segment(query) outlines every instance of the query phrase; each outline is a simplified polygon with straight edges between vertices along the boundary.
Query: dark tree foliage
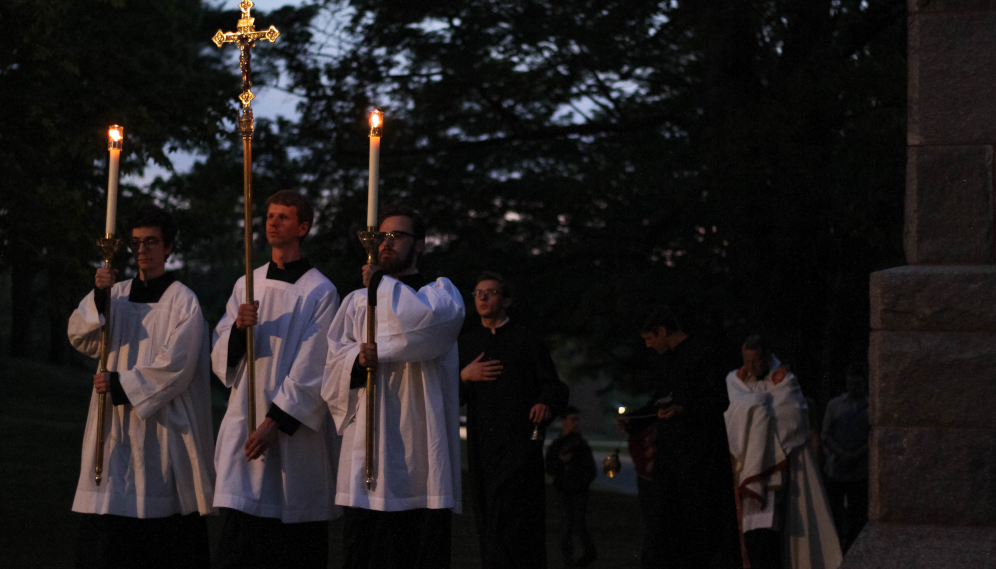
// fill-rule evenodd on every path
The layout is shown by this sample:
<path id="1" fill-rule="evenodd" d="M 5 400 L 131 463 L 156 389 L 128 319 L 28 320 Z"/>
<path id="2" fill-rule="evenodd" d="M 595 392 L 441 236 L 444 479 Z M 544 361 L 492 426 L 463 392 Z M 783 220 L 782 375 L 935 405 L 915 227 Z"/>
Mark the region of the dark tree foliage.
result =
<path id="1" fill-rule="evenodd" d="M 365 223 L 368 111 L 377 106 L 387 114 L 382 154 L 381 202 L 404 201 L 420 209 L 430 222 L 430 251 L 422 263 L 426 273 L 447 275 L 468 292 L 483 269 L 502 271 L 517 284 L 516 317 L 528 320 L 555 341 L 574 374 L 605 374 L 622 390 L 641 391 L 646 354 L 633 327 L 634 312 L 641 303 L 670 302 L 690 332 L 712 337 L 735 366 L 738 344 L 749 331 L 768 334 L 780 355 L 792 361 L 808 392 L 822 402 L 838 388 L 844 365 L 866 356 L 869 272 L 903 263 L 901 244 L 905 117 L 905 4 L 897 0 L 797 0 L 682 2 L 546 1 L 380 2 L 353 0 L 255 14 L 261 23 L 277 25 L 283 36 L 253 53 L 258 83 L 282 75 L 286 87 L 302 98 L 299 121 L 258 122 L 254 147 L 257 220 L 262 221 L 261 203 L 275 190 L 294 187 L 317 203 L 317 231 L 306 241 L 306 254 L 345 293 L 359 286 L 359 265 L 364 257 L 354 233 Z M 154 183 L 150 195 L 179 209 L 184 231 L 182 249 L 186 277 L 200 296 L 209 318 L 215 321 L 241 269 L 241 145 L 231 130 L 189 174 Z M 267 258 L 258 224 L 257 263 Z"/>
<path id="2" fill-rule="evenodd" d="M 70 312 L 92 285 L 99 254 L 94 241 L 103 234 L 107 176 L 106 127 L 117 122 L 127 128 L 121 173 L 139 173 L 150 160 L 168 168 L 167 149 L 203 150 L 213 145 L 226 118 L 231 118 L 238 80 L 207 41 L 222 22 L 233 22 L 237 16 L 208 9 L 197 0 L 117 1 L 43 0 L 9 0 L 0 4 L 0 21 L 5 26 L 0 38 L 0 166 L 3 176 L 0 194 L 0 271 L 12 271 L 13 329 L 10 353 L 17 356 L 40 355 L 37 329 L 49 327 L 49 358 L 60 362 L 67 356 L 65 325 Z M 119 210 L 119 228 L 123 227 L 133 199 L 151 199 L 124 185 Z"/>
<path id="3" fill-rule="evenodd" d="M 644 351 L 631 325 L 635 306 L 650 302 L 671 302 L 690 331 L 717 339 L 735 363 L 739 341 L 751 330 L 769 334 L 780 354 L 792 362 L 811 395 L 826 401 L 848 361 L 866 357 L 869 272 L 903 263 L 901 247 L 905 117 L 905 4 L 900 0 L 793 0 L 692 2 L 546 1 L 389 2 L 356 1 L 324 4 L 307 31 L 272 48 L 295 93 L 303 97 L 301 121 L 279 135 L 296 149 L 297 186 L 320 201 L 320 232 L 312 243 L 311 255 L 344 292 L 356 287 L 361 252 L 354 236 L 364 220 L 366 167 L 366 113 L 376 105 L 387 112 L 382 158 L 382 201 L 408 201 L 429 217 L 433 248 L 424 261 L 428 271 L 448 275 L 468 291 L 482 268 L 501 271 L 519 284 L 518 313 L 573 350 L 579 373 L 605 372 L 623 389 L 639 390 Z"/>

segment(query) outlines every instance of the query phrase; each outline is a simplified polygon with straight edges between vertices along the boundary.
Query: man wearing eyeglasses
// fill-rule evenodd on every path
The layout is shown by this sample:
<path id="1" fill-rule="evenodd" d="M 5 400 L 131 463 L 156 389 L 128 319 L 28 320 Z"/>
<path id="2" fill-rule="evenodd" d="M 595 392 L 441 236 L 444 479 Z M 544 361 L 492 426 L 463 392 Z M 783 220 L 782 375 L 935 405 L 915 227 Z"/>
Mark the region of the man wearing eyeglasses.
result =
<path id="1" fill-rule="evenodd" d="M 95 287 L 69 318 L 68 336 L 75 349 L 95 359 L 100 356 L 104 308 L 110 308 L 110 342 L 107 372 L 96 373 L 82 452 L 82 466 L 72 511 L 82 513 L 77 550 L 77 567 L 206 567 L 210 565 L 207 529 L 202 515 L 213 512 L 214 453 L 209 386 L 208 330 L 195 294 L 164 269 L 167 259 L 173 251 L 177 227 L 171 215 L 158 206 L 140 208 L 129 221 L 128 242 L 138 269 L 137 277 L 116 283 L 117 271 L 106 267 L 96 270 Z M 98 435 L 104 439 L 101 485 L 95 483 L 94 449 Z M 97 433 L 98 394 L 105 394 L 105 425 L 103 433 Z"/>
<path id="2" fill-rule="evenodd" d="M 385 238 L 379 249 L 379 266 L 363 266 L 363 284 L 376 292 L 376 343 L 366 343 L 367 288 L 352 292 L 345 299 L 329 330 L 329 347 L 323 392 L 342 438 L 336 503 L 345 507 L 344 544 L 345 568 L 445 568 L 450 566 L 451 512 L 461 513 L 461 475 L 459 429 L 459 373 L 456 340 L 464 318 L 462 295 L 446 277 L 432 281 L 418 271 L 418 261 L 425 248 L 425 223 L 417 213 L 405 206 L 389 206 L 382 209 L 380 228 Z M 367 367 L 376 369 L 374 481 L 371 491 L 365 486 Z"/>
<path id="3" fill-rule="evenodd" d="M 546 567 L 545 522 L 545 485 L 542 436 L 532 437 L 534 431 L 544 432 L 548 422 L 567 408 L 569 390 L 560 380 L 552 359 L 539 337 L 519 321 L 509 319 L 507 312 L 512 303 L 512 289 L 500 274 L 486 271 L 478 279 L 473 295 L 481 323 L 460 338 L 461 394 L 467 406 L 469 465 L 474 485 L 475 513 L 484 569 Z M 594 548 L 581 562 L 586 564 L 594 560 Z"/>
<path id="4" fill-rule="evenodd" d="M 340 303 L 336 287 L 301 255 L 301 243 L 313 224 L 314 214 L 310 203 L 296 191 L 282 190 L 267 199 L 266 236 L 271 249 L 271 261 L 253 271 L 255 304 L 246 304 L 246 277 L 238 279 L 224 315 L 215 330 L 212 358 L 214 372 L 231 391 L 228 407 L 219 431 L 216 456 L 218 474 L 215 505 L 222 509 L 222 531 L 215 566 L 224 568 L 267 567 L 326 568 L 328 560 L 328 521 L 340 516 L 334 502 L 337 449 L 337 439 L 321 390 L 328 327 Z M 264 417 L 251 437 L 248 433 L 247 365 L 256 365 L 256 417 Z M 254 334 L 255 362 L 247 361 L 247 332 L 251 325 Z"/>

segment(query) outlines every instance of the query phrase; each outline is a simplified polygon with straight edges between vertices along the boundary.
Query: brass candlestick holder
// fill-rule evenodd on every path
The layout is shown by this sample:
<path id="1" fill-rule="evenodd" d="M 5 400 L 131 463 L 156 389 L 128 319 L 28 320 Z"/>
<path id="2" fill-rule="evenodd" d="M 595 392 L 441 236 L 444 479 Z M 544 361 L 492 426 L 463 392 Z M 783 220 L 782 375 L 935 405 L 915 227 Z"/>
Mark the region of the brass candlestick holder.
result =
<path id="1" fill-rule="evenodd" d="M 367 490 L 372 490 L 375 481 L 373 465 L 374 449 L 374 435 L 376 391 L 375 369 L 368 366 L 366 385 L 366 418 L 365 433 L 366 437 L 365 460 L 365 479 Z M 368 226 L 366 230 L 358 232 L 358 236 L 367 253 L 367 265 L 376 265 L 378 261 L 378 251 L 385 238 L 383 233 L 378 232 L 376 227 Z M 367 343 L 376 344 L 376 286 L 379 282 L 379 278 L 371 281 L 371 290 L 368 290 L 367 323 Z"/>
<path id="2" fill-rule="evenodd" d="M 99 486 L 102 480 L 102 469 L 104 449 L 104 437 L 106 393 L 98 394 L 97 426 L 96 441 L 94 454 L 95 470 L 95 482 Z M 108 372 L 107 365 L 110 349 L 110 335 L 111 289 L 107 289 L 106 293 L 108 297 L 103 309 L 104 323 L 101 329 L 101 346 L 98 373 Z M 122 244 L 122 240 L 115 238 L 113 234 L 106 234 L 104 238 L 98 239 L 96 243 L 101 252 L 104 263 L 104 268 L 111 268 L 113 259 Z"/>

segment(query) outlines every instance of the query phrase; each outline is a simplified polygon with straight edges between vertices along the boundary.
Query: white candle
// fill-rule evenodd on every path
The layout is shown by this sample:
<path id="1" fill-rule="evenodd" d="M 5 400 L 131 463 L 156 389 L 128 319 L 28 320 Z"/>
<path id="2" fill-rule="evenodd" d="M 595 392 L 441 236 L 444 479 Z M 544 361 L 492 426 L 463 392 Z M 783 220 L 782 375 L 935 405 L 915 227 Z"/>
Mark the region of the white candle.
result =
<path id="1" fill-rule="evenodd" d="M 119 163 L 123 138 L 123 128 L 118 125 L 112 125 L 108 132 L 108 146 L 110 155 L 109 166 L 109 172 L 107 196 L 107 210 L 105 228 L 105 234 L 112 237 L 116 231 L 116 216 L 119 170 Z"/>
<path id="2" fill-rule="evenodd" d="M 378 201 L 379 163 L 381 132 L 383 120 L 383 113 L 375 109 L 371 114 L 370 119 L 370 124 L 371 128 L 370 135 L 369 171 L 368 190 L 368 201 L 367 226 L 376 229 L 378 216 Z"/>

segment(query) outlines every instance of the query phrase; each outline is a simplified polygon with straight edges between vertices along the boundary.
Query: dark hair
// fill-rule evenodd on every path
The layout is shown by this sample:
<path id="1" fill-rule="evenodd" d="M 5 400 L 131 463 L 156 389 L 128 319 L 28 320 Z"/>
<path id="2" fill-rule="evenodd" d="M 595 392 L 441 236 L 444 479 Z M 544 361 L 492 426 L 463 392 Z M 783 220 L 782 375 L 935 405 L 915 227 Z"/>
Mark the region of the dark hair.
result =
<path id="1" fill-rule="evenodd" d="M 562 416 L 562 417 L 566 418 L 568 416 L 575 414 L 580 414 L 580 412 L 578 408 L 572 405 L 569 405 L 565 410 Z"/>
<path id="2" fill-rule="evenodd" d="M 160 230 L 165 247 L 174 245 L 178 229 L 176 222 L 172 215 L 164 209 L 154 205 L 147 205 L 139 208 L 133 213 L 129 219 L 127 229 L 127 238 L 130 238 L 134 229 L 144 227 L 158 227 Z"/>
<path id="3" fill-rule="evenodd" d="M 506 281 L 502 275 L 496 272 L 490 271 L 483 271 L 477 278 L 475 285 L 486 280 L 490 280 L 498 282 L 500 286 L 501 292 L 504 298 L 512 298 L 512 287 Z"/>
<path id="4" fill-rule="evenodd" d="M 755 334 L 747 337 L 743 344 L 742 349 L 750 351 L 758 351 L 764 354 L 769 354 L 770 350 L 767 343 L 761 335 Z"/>
<path id="5" fill-rule="evenodd" d="M 852 362 L 847 366 L 846 371 L 846 376 L 852 376 L 859 377 L 866 380 L 868 379 L 868 372 L 867 365 L 862 362 Z"/>
<path id="6" fill-rule="evenodd" d="M 646 332 L 653 332 L 662 327 L 666 329 L 668 333 L 681 332 L 682 329 L 677 319 L 668 306 L 661 304 L 644 306 L 639 312 L 636 321 L 636 326 L 641 333 Z"/>
<path id="7" fill-rule="evenodd" d="M 270 196 L 265 203 L 267 212 L 270 205 L 273 204 L 289 207 L 295 207 L 297 218 L 299 223 L 308 223 L 309 232 L 313 226 L 314 218 L 314 211 L 309 201 L 301 194 L 293 190 L 285 189 L 277 192 Z"/>
<path id="8" fill-rule="evenodd" d="M 390 204 L 380 210 L 379 219 L 379 224 L 381 224 L 388 218 L 396 216 L 402 216 L 407 217 L 412 220 L 413 232 L 416 241 L 424 240 L 426 236 L 426 225 L 424 219 L 413 208 L 399 204 Z"/>

